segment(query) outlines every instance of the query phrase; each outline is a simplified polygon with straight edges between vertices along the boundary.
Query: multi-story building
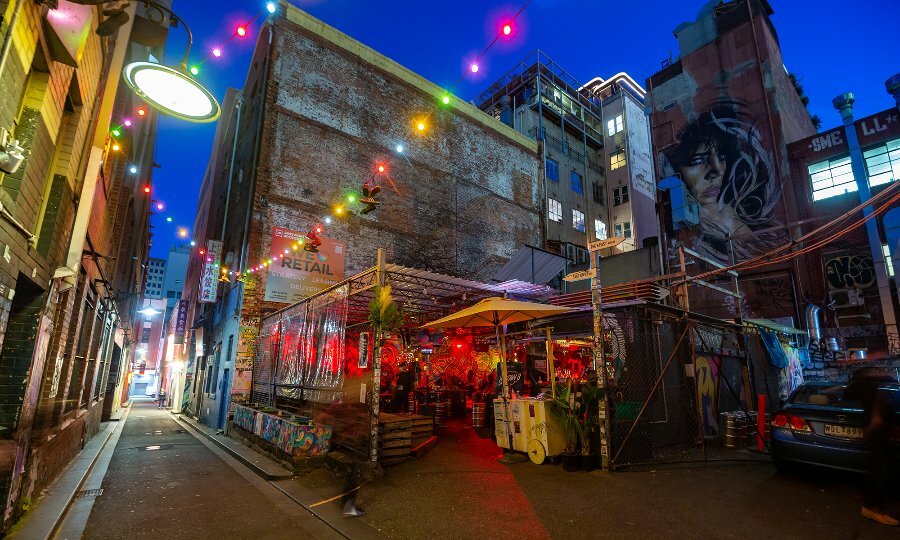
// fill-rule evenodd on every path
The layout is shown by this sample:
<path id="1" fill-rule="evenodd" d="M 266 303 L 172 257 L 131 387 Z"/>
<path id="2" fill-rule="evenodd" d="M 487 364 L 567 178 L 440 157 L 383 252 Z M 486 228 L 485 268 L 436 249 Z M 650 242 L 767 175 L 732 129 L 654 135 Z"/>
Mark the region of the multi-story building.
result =
<path id="1" fill-rule="evenodd" d="M 606 175 L 606 196 L 608 212 L 609 235 L 626 239 L 620 245 L 612 249 L 612 253 L 627 251 L 658 244 L 660 227 L 656 206 L 657 202 L 649 124 L 649 120 L 645 112 L 645 90 L 626 73 L 619 73 L 605 80 L 598 76 L 584 86 L 592 95 L 600 99 L 604 142 Z"/>
<path id="2" fill-rule="evenodd" d="M 168 320 L 172 311 L 182 296 L 184 288 L 184 282 L 192 248 L 188 245 L 174 245 L 170 247 L 165 266 L 165 271 L 163 276 L 162 291 L 161 297 L 166 300 L 166 308 L 165 319 Z"/>
<path id="3" fill-rule="evenodd" d="M 790 179 L 791 171 L 787 156 L 787 144 L 815 133 L 812 120 L 782 60 L 778 38 L 771 21 L 772 10 L 766 0 L 737 0 L 705 3 L 694 21 L 683 23 L 674 30 L 679 46 L 679 58 L 665 61 L 662 69 L 647 80 L 647 97 L 658 184 L 661 192 L 661 211 L 664 215 L 668 269 L 678 268 L 678 247 L 686 248 L 692 272 L 749 258 L 797 238 L 797 195 Z M 699 283 L 691 287 L 690 303 L 691 309 L 726 319 L 738 316 L 777 319 L 788 325 L 798 324 L 802 314 L 798 265 L 795 261 L 743 273 L 739 277 L 740 299 Z M 732 288 L 731 275 L 718 280 L 719 289 Z"/>
<path id="4" fill-rule="evenodd" d="M 133 167 L 149 173 L 152 160 L 153 117 L 126 130 L 122 119 L 134 102 L 127 88 L 119 86 L 122 64 L 135 58 L 146 59 L 153 50 L 160 56 L 167 27 L 144 17 L 143 6 L 128 5 L 128 22 L 116 29 L 99 7 L 60 0 L 53 2 L 0 1 L 0 138 L 8 155 L 7 142 L 17 140 L 23 158 L 20 165 L 0 171 L 0 326 L 0 486 L 4 503 L 2 530 L 22 512 L 21 500 L 34 497 L 51 482 L 118 405 L 133 334 L 134 311 L 139 304 L 144 278 L 142 265 L 148 244 L 147 219 L 150 206 L 137 182 L 149 182 L 149 176 L 131 173 Z M 157 43 L 146 41 L 154 33 Z"/>
<path id="5" fill-rule="evenodd" d="M 205 265 L 223 264 L 213 275 L 229 282 L 205 281 L 186 285 L 190 289 L 204 283 L 221 288 L 215 308 L 206 310 L 203 348 L 211 358 L 204 372 L 195 361 L 192 381 L 203 393 L 202 419 L 211 425 L 219 425 L 233 400 L 249 398 L 249 369 L 260 316 L 372 266 L 381 247 L 390 263 L 474 278 L 491 278 L 521 246 L 542 244 L 540 160 L 537 143 L 405 68 L 294 7 L 282 4 L 284 10 L 270 17 L 262 28 L 238 109 L 217 158 L 225 164 L 223 177 L 213 178 L 205 238 L 198 242 L 194 257 L 212 241 L 222 241 L 220 253 L 206 253 Z M 295 241 L 314 231 L 322 226 L 320 254 L 283 252 Z M 377 208 L 367 214 L 358 199 L 365 181 L 380 183 Z M 264 258 L 278 262 L 238 281 L 226 273 L 258 266 Z M 308 257 L 327 263 L 304 264 Z"/>
<path id="6" fill-rule="evenodd" d="M 539 49 L 531 54 L 500 78 L 473 101 L 480 109 L 524 135 L 540 143 L 543 167 L 539 185 L 542 211 L 541 227 L 546 249 L 564 256 L 572 265 L 588 261 L 587 241 L 611 235 L 608 205 L 604 147 L 603 116 L 599 99 L 586 90 L 566 71 Z"/>
<path id="7" fill-rule="evenodd" d="M 163 286 L 166 269 L 166 260 L 152 257 L 148 259 L 146 274 L 147 278 L 146 283 L 144 297 L 148 299 L 159 299 L 163 297 Z"/>
<path id="8" fill-rule="evenodd" d="M 850 230 L 846 225 L 834 231 L 835 238 L 827 244 L 802 256 L 800 266 L 803 297 L 814 306 L 809 314 L 810 322 L 820 325 L 820 339 L 837 339 L 837 350 L 827 351 L 814 345 L 812 351 L 813 370 L 808 374 L 830 380 L 845 378 L 858 363 L 849 361 L 853 351 L 863 351 L 867 359 L 896 369 L 899 361 L 887 359 L 900 356 L 900 344 L 889 342 L 883 302 L 888 301 L 896 314 L 897 285 L 900 250 L 900 205 L 878 197 L 900 177 L 900 109 L 892 107 L 873 115 L 857 120 L 853 124 L 864 164 L 865 179 L 879 207 L 887 203 L 887 211 L 880 214 L 876 220 L 882 258 L 874 258 L 865 226 Z M 840 126 L 791 143 L 788 147 L 799 217 L 805 234 L 850 211 L 860 204 L 859 180 L 854 173 L 846 127 Z M 888 294 L 881 295 L 878 272 L 883 272 Z"/>

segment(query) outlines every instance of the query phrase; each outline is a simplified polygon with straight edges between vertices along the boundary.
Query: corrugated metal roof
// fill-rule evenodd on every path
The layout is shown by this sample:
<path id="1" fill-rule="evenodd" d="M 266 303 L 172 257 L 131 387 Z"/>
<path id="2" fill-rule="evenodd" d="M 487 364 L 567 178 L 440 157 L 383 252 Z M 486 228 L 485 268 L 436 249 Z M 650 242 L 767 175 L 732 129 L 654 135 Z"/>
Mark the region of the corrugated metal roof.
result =
<path id="1" fill-rule="evenodd" d="M 494 279 L 498 281 L 518 280 L 536 284 L 546 284 L 565 269 L 566 260 L 562 256 L 530 246 L 524 246 L 500 269 Z"/>

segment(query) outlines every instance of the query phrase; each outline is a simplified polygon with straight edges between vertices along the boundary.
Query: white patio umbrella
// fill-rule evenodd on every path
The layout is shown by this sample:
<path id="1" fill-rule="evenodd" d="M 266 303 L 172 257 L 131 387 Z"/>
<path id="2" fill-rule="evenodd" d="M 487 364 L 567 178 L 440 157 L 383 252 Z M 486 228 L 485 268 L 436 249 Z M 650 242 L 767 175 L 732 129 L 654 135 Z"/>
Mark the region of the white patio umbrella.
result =
<path id="1" fill-rule="evenodd" d="M 512 300 L 496 297 L 485 299 L 470 307 L 448 316 L 426 324 L 421 328 L 452 328 L 493 326 L 501 359 L 502 375 L 502 396 L 505 403 L 509 394 L 506 352 L 501 344 L 499 329 L 500 325 L 539 319 L 568 312 L 570 308 L 552 305 Z M 507 428 L 510 437 L 509 446 L 512 447 L 512 435 Z"/>

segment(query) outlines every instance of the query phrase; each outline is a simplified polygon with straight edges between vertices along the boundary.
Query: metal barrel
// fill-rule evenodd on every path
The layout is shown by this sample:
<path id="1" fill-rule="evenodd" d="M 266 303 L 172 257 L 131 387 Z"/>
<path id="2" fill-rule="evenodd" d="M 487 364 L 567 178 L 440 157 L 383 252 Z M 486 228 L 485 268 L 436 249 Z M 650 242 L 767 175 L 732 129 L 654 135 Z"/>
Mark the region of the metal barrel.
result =
<path id="1" fill-rule="evenodd" d="M 442 401 L 438 401 L 435 405 L 434 422 L 436 426 L 444 426 L 447 413 L 446 402 Z"/>
<path id="2" fill-rule="evenodd" d="M 723 445 L 727 448 L 733 449 L 736 448 L 745 448 L 747 439 L 746 430 L 746 416 L 741 412 L 724 412 L 720 414 L 720 431 Z"/>
<path id="3" fill-rule="evenodd" d="M 472 405 L 472 415 L 473 427 L 480 428 L 485 426 L 485 403 L 474 402 Z"/>

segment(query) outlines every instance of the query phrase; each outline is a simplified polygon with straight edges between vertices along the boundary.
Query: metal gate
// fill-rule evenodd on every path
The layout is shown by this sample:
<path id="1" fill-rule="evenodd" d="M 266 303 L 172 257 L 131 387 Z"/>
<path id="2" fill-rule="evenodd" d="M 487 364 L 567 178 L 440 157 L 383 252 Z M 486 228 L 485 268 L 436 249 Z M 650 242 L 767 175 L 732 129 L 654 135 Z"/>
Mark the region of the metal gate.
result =
<path id="1" fill-rule="evenodd" d="M 755 394 L 753 381 L 754 365 L 762 358 L 756 354 L 748 354 L 743 329 L 735 324 L 683 314 L 677 315 L 645 306 L 632 306 L 609 311 L 604 315 L 611 439 L 611 468 L 630 466 L 711 460 L 758 460 L 766 457 L 747 448 L 756 446 Z"/>

